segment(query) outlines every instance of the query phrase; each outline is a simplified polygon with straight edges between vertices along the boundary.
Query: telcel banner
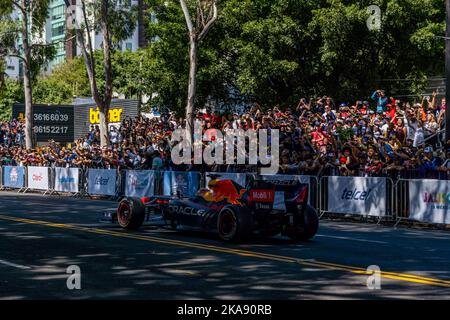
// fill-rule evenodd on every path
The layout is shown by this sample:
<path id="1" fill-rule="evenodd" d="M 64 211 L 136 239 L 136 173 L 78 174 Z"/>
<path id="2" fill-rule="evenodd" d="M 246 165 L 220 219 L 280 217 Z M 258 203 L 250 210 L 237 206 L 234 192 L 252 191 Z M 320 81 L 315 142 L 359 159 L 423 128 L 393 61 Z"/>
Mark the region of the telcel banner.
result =
<path id="1" fill-rule="evenodd" d="M 49 168 L 47 167 L 28 167 L 27 176 L 27 187 L 31 189 L 40 190 L 49 190 Z"/>
<path id="2" fill-rule="evenodd" d="M 116 182 L 117 172 L 113 169 L 109 170 L 103 169 L 88 169 L 88 193 L 94 195 L 107 195 L 114 196 L 116 193 Z"/>
<path id="3" fill-rule="evenodd" d="M 206 173 L 206 183 L 205 187 L 208 187 L 208 184 L 211 179 L 208 175 L 213 175 L 218 176 L 218 179 L 223 180 L 231 180 L 235 182 L 241 186 L 244 187 L 246 186 L 246 174 L 244 173 L 224 173 L 218 172 L 220 173 L 213 172 L 209 172 L 211 173 Z"/>
<path id="4" fill-rule="evenodd" d="M 55 191 L 66 192 L 72 192 L 76 193 L 79 192 L 79 168 L 69 168 L 55 167 Z"/>
<path id="5" fill-rule="evenodd" d="M 328 177 L 328 212 L 348 214 L 347 213 L 382 217 L 387 215 L 386 201 L 386 178 L 347 177 Z"/>
<path id="6" fill-rule="evenodd" d="M 20 188 L 24 187 L 24 181 L 25 169 L 24 167 L 14 166 L 4 166 L 3 169 L 3 186 L 11 188 Z"/>
<path id="7" fill-rule="evenodd" d="M 141 197 L 150 196 L 154 195 L 155 183 L 155 171 L 142 171 L 126 170 L 125 193 L 126 197 Z"/>
<path id="8" fill-rule="evenodd" d="M 450 181 L 438 180 L 411 180 L 409 183 L 409 211 L 410 213 L 409 218 L 413 220 L 432 223 L 443 224 L 450 224 Z"/>
<path id="9" fill-rule="evenodd" d="M 197 172 L 173 172 L 166 171 L 164 174 L 164 195 L 171 196 L 180 194 L 183 197 L 190 197 L 195 195 L 199 188 L 200 180 L 200 174 Z"/>

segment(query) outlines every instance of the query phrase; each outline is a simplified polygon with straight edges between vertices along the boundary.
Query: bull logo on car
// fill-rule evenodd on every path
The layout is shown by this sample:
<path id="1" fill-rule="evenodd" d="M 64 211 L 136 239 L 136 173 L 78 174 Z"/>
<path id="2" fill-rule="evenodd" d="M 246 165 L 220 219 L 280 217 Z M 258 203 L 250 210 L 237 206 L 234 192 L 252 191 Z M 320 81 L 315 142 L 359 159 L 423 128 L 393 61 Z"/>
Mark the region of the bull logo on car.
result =
<path id="1" fill-rule="evenodd" d="M 230 180 L 221 180 L 213 179 L 208 183 L 208 187 L 213 191 L 211 193 L 204 196 L 207 201 L 219 203 L 225 201 L 230 204 L 239 205 L 241 204 L 240 200 L 241 200 L 247 189 L 242 189 L 238 190 L 237 185 Z"/>

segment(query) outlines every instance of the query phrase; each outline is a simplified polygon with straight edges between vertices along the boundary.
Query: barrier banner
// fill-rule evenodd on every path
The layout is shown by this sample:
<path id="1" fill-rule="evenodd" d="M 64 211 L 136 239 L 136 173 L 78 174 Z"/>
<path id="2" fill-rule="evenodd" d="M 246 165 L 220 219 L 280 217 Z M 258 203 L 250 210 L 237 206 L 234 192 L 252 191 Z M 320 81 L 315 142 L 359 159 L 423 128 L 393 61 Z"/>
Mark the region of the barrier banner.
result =
<path id="1" fill-rule="evenodd" d="M 387 212 L 386 204 L 387 200 L 387 184 L 385 178 L 346 177 L 328 177 L 328 211 L 333 213 L 356 214 L 381 217 L 386 216 Z"/>
<path id="2" fill-rule="evenodd" d="M 163 181 L 163 194 L 167 196 L 171 196 L 180 194 L 183 197 L 190 197 L 195 195 L 199 188 L 200 182 L 200 173 L 196 172 L 173 172 L 165 171 Z"/>
<path id="3" fill-rule="evenodd" d="M 108 169 L 88 169 L 88 193 L 94 195 L 107 195 L 114 196 L 116 193 L 116 185 L 117 171 L 114 169 L 106 170 Z"/>
<path id="4" fill-rule="evenodd" d="M 210 173 L 206 173 L 205 186 L 207 189 L 208 184 L 211 179 L 208 175 L 214 175 L 218 177 L 218 179 L 223 180 L 231 180 L 235 182 L 241 186 L 244 187 L 246 186 L 246 174 L 244 173 L 225 173 L 217 172 L 219 173 L 213 172 L 208 172 Z"/>
<path id="5" fill-rule="evenodd" d="M 49 168 L 47 167 L 36 167 L 30 166 L 32 167 L 28 167 L 27 176 L 27 187 L 31 189 L 40 190 L 49 190 Z"/>
<path id="6" fill-rule="evenodd" d="M 25 173 L 25 169 L 24 167 L 16 166 L 4 166 L 3 169 L 3 186 L 6 187 L 13 188 L 17 188 L 19 189 L 24 187 L 25 185 L 25 178 L 24 180 Z"/>
<path id="7" fill-rule="evenodd" d="M 409 213 L 410 211 L 409 219 L 424 222 L 442 224 L 450 224 L 450 181 L 440 180 L 409 180 Z"/>
<path id="8" fill-rule="evenodd" d="M 128 197 L 141 197 L 150 196 L 154 195 L 155 185 L 155 171 L 141 171 L 127 170 L 125 180 L 125 195 Z"/>
<path id="9" fill-rule="evenodd" d="M 75 193 L 79 192 L 79 168 L 71 168 L 55 167 L 55 191 L 64 192 L 70 192 Z"/>

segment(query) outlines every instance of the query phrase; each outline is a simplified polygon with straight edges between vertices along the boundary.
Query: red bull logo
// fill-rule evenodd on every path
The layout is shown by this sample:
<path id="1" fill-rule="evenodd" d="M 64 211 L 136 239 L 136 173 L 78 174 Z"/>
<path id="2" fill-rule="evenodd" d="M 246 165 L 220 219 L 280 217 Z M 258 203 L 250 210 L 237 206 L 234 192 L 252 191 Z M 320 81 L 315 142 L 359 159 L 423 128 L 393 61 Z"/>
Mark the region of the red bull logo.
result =
<path id="1" fill-rule="evenodd" d="M 207 186 L 212 190 L 212 194 L 209 201 L 216 202 L 221 202 L 225 201 L 231 204 L 237 205 L 241 204 L 240 200 L 246 191 L 246 189 L 242 189 L 238 190 L 235 184 L 230 180 L 211 180 Z"/>

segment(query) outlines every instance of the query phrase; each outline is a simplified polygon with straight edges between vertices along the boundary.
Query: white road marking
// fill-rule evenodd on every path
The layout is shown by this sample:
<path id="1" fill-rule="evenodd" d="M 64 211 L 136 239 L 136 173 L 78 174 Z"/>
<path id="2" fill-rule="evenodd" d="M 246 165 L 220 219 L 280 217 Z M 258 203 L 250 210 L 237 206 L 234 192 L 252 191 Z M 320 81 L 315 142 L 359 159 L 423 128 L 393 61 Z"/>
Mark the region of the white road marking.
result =
<path id="1" fill-rule="evenodd" d="M 6 265 L 12 267 L 19 268 L 17 269 L 28 270 L 32 268 L 27 266 L 17 264 L 3 260 L 0 259 L 0 264 Z"/>
<path id="2" fill-rule="evenodd" d="M 387 244 L 387 242 L 381 241 L 371 240 L 361 239 L 349 237 L 332 236 L 326 235 L 317 235 L 314 237 L 322 237 L 333 238 L 337 239 L 353 241 L 366 242 L 382 244 Z"/>

